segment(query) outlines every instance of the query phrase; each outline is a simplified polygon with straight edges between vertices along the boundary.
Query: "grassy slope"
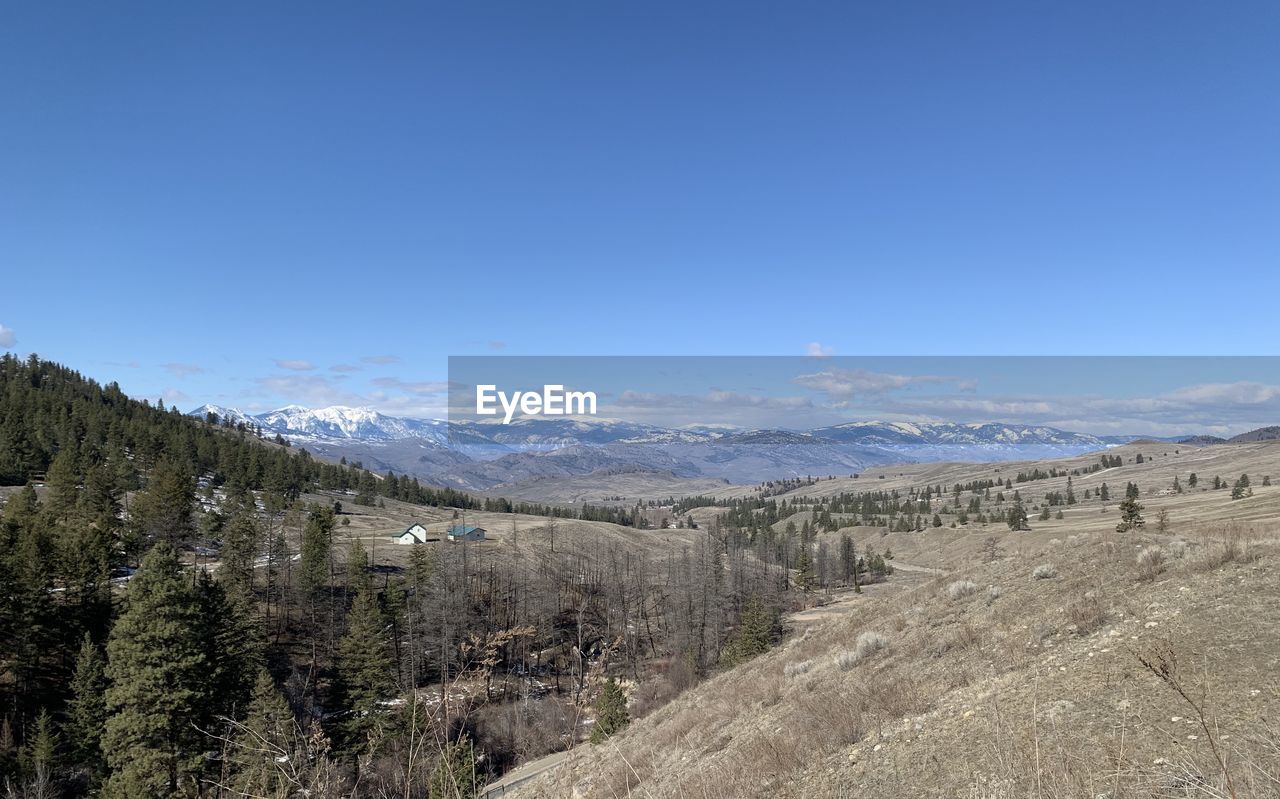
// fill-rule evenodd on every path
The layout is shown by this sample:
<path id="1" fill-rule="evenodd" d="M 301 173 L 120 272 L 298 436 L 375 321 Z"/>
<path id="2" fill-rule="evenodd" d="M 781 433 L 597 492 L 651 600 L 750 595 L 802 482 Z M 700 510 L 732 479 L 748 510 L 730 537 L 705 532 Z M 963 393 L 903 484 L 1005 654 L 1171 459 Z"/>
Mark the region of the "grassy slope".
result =
<path id="1" fill-rule="evenodd" d="M 1280 713 L 1280 525 L 1280 488 L 1260 488 L 1262 474 L 1280 475 L 1280 446 L 1272 443 L 1198 449 L 1148 444 L 1117 450 L 1158 456 L 1151 462 L 1076 479 L 1077 493 L 1106 481 L 1121 494 L 1125 480 L 1136 480 L 1144 489 L 1171 484 L 1173 473 L 1234 479 L 1243 471 L 1253 476 L 1256 496 L 1232 503 L 1228 491 L 1142 497 L 1149 519 L 1162 504 L 1170 509 L 1170 531 L 1115 534 L 1116 513 L 1087 507 L 1021 535 L 996 529 L 942 530 L 883 537 L 903 562 L 931 561 L 950 573 L 937 577 L 914 575 L 897 590 L 877 591 L 840 604 L 848 611 L 808 626 L 775 651 L 701 684 L 603 746 L 581 747 L 564 766 L 521 789 L 528 796 L 842 797 L 847 796 L 1097 797 L 1230 796 L 1210 742 L 1216 743 L 1241 798 L 1280 795 L 1280 725 L 1266 721 Z M 1195 709 L 1138 661 L 1166 651 L 1175 654 L 1179 681 L 1205 710 L 1211 734 L 1202 729 Z M 983 475 L 995 466 L 932 465 L 901 468 L 883 482 L 911 480 L 895 473 L 919 470 L 917 482 L 953 482 Z M 891 645 L 845 670 L 835 662 L 865 631 L 884 634 Z M 1160 547 L 1169 559 L 1157 574 L 1144 573 L 1137 556 L 1146 547 Z M 1065 486 L 1064 479 L 1023 484 L 1028 498 Z M 981 543 L 994 534 L 1002 540 L 999 559 L 984 563 Z M 1040 563 L 1053 563 L 1059 574 L 1051 579 L 1031 578 Z M 971 580 L 973 593 L 952 598 L 948 585 Z M 829 493 L 826 482 L 803 491 Z"/>

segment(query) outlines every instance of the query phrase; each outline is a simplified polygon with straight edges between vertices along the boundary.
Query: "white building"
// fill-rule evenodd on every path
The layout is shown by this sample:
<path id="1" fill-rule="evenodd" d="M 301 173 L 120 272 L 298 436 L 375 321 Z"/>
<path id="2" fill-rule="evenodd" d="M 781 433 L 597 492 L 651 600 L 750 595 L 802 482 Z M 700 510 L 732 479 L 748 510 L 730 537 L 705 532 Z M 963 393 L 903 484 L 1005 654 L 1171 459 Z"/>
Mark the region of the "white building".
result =
<path id="1" fill-rule="evenodd" d="M 427 541 L 427 530 L 419 523 L 414 522 L 401 533 L 393 537 L 394 543 L 405 545 L 424 543 Z"/>

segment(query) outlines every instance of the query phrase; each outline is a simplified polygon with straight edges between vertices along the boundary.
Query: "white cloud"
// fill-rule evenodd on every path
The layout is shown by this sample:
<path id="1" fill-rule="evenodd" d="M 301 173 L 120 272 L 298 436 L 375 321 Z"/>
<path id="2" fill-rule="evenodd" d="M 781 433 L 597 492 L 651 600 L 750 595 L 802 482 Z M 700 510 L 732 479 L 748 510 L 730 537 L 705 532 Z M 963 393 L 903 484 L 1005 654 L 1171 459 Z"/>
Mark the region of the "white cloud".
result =
<path id="1" fill-rule="evenodd" d="M 315 369 L 315 366 L 309 361 L 298 359 L 273 359 L 277 367 L 283 369 L 293 371 L 309 371 Z"/>
<path id="2" fill-rule="evenodd" d="M 821 358 L 833 356 L 834 352 L 834 348 L 822 344 L 818 342 L 811 342 L 806 345 L 806 353 L 808 356 Z"/>
<path id="3" fill-rule="evenodd" d="M 16 344 L 17 339 L 14 330 L 6 327 L 0 323 L 0 348 L 10 349 Z"/>
<path id="4" fill-rule="evenodd" d="M 976 382 L 965 378 L 929 375 L 900 375 L 872 372 L 867 370 L 832 368 L 811 374 L 799 375 L 792 382 L 835 399 L 847 400 L 860 395 L 879 395 L 917 385 L 936 384 L 952 384 L 961 391 L 973 391 L 976 387 Z"/>

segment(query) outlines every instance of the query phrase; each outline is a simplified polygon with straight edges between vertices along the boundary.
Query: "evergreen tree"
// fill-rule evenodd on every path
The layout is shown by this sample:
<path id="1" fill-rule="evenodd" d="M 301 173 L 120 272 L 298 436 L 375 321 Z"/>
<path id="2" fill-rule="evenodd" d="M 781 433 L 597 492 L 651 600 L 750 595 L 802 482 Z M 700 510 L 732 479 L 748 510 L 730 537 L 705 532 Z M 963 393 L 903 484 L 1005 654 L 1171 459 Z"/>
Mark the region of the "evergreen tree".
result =
<path id="1" fill-rule="evenodd" d="M 808 546 L 803 544 L 799 548 L 795 565 L 795 586 L 803 592 L 807 593 L 813 589 L 815 581 L 813 562 Z"/>
<path id="2" fill-rule="evenodd" d="M 737 629 L 722 654 L 722 663 L 727 669 L 767 651 L 773 643 L 775 623 L 773 616 L 760 600 L 758 596 L 753 596 L 742 612 Z"/>
<path id="3" fill-rule="evenodd" d="M 243 723 L 235 727 L 229 757 L 230 783 L 238 795 L 284 799 L 294 794 L 294 787 L 288 778 L 289 769 L 301 769 L 305 763 L 294 715 L 266 669 L 262 667 L 257 673 L 251 699 Z"/>
<path id="4" fill-rule="evenodd" d="M 347 617 L 348 629 L 338 645 L 338 669 L 340 688 L 344 705 L 350 712 L 343 726 L 348 738 L 348 743 L 355 747 L 363 747 L 376 719 L 377 702 L 393 691 L 395 674 L 386 631 L 387 622 L 378 604 L 376 593 L 366 583 L 357 593 L 351 610 Z"/>
<path id="5" fill-rule="evenodd" d="M 252 596 L 254 565 L 260 546 L 261 533 L 255 515 L 250 494 L 249 502 L 235 511 L 223 530 L 223 547 L 221 552 L 218 578 L 227 588 L 229 593 L 244 597 Z"/>
<path id="6" fill-rule="evenodd" d="M 263 666 L 265 639 L 252 600 L 235 587 L 237 594 L 229 594 L 220 581 L 214 581 L 207 571 L 201 570 L 197 585 L 199 620 L 196 633 L 204 655 L 205 666 L 201 673 L 201 693 L 206 697 L 198 723 L 205 729 L 213 729 L 218 717 L 237 715 L 247 702 L 259 669 Z"/>
<path id="7" fill-rule="evenodd" d="M 606 680 L 603 690 L 595 705 L 596 719 L 591 735 L 591 743 L 598 744 L 628 726 L 630 722 L 626 698 L 620 686 L 613 677 Z"/>
<path id="8" fill-rule="evenodd" d="M 1120 503 L 1119 508 L 1121 515 L 1121 520 L 1118 524 L 1116 530 L 1121 533 L 1141 528 L 1146 524 L 1140 513 L 1144 507 L 1138 503 L 1136 498 L 1128 495 L 1125 500 Z"/>
<path id="9" fill-rule="evenodd" d="M 1007 518 L 1007 523 L 1011 531 L 1028 531 L 1031 529 L 1029 525 L 1026 511 L 1020 499 L 1017 500 L 1009 511 Z"/>
<path id="10" fill-rule="evenodd" d="M 148 553 L 128 586 L 125 611 L 113 627 L 108 642 L 108 688 L 105 695 L 109 714 L 103 739 L 103 752 L 111 771 L 104 795 L 117 799 L 134 799 L 138 797 L 169 797 L 190 792 L 202 762 L 202 736 L 191 723 L 202 716 L 205 652 L 197 634 L 201 624 L 199 600 L 189 578 L 183 576 L 175 551 L 168 544 L 159 544 Z"/>
<path id="11" fill-rule="evenodd" d="M 9 545 L 11 552 L 7 569 L 11 583 L 0 588 L 0 600 L 8 606 L 3 616 L 9 620 L 9 637 L 0 640 L 0 653 L 6 653 L 15 691 L 15 703 L 21 718 L 44 704 L 52 688 L 51 682 L 55 675 L 52 666 L 60 654 L 60 633 L 56 608 L 53 601 L 53 575 L 50 569 L 53 548 L 41 519 L 40 506 L 34 502 L 34 490 L 26 497 L 29 488 L 5 506 L 5 525 L 14 536 Z"/>
<path id="12" fill-rule="evenodd" d="M 166 541 L 176 546 L 191 539 L 196 531 L 194 519 L 195 503 L 194 480 L 188 468 L 179 462 L 166 458 L 159 461 L 151 471 L 146 489 L 137 496 L 131 509 L 137 532 L 145 539 Z"/>
<path id="13" fill-rule="evenodd" d="M 107 716 L 107 709 L 104 693 L 106 688 L 105 663 L 99 647 L 95 644 L 87 633 L 83 638 L 71 684 L 72 696 L 67 708 L 66 734 L 76 761 L 97 770 L 102 764 L 101 744 Z"/>
<path id="14" fill-rule="evenodd" d="M 318 507 L 311 508 L 303 535 L 299 568 L 299 579 L 302 591 L 307 595 L 314 598 L 329 586 L 332 550 L 332 537 L 334 525 L 334 517 L 331 509 Z"/>

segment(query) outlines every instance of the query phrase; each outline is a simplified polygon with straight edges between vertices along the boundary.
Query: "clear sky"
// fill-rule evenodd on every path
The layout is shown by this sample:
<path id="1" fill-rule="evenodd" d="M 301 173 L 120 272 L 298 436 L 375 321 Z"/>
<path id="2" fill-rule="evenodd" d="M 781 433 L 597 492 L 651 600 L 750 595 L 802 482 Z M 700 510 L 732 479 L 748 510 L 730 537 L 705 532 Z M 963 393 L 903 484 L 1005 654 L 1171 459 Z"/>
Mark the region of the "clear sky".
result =
<path id="1" fill-rule="evenodd" d="M 257 409 L 283 404 L 368 404 L 409 413 L 444 379 L 448 354 L 728 354 L 1275 353 L 1280 200 L 1280 5 L 1273 2 L 980 3 L 518 2 L 446 3 L 8 3 L 0 18 L 0 347 L 57 359 L 141 396 L 166 397 L 185 408 L 208 401 Z"/>

